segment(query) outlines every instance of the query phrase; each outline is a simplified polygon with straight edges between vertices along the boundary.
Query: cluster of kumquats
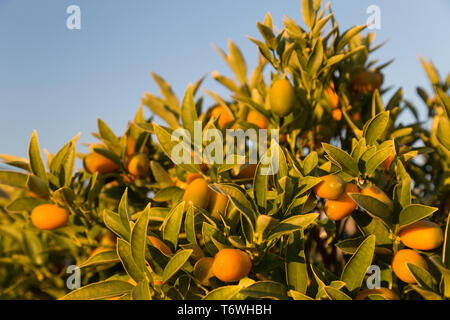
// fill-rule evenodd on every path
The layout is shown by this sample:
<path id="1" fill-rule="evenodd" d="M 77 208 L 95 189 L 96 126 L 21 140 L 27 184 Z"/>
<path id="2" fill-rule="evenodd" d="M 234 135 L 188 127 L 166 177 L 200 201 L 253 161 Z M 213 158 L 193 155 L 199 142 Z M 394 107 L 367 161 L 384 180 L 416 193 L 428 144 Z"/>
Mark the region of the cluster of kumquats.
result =
<path id="1" fill-rule="evenodd" d="M 418 89 L 432 123 L 431 128 L 419 121 L 416 108 L 404 98 L 401 88 L 392 94 L 383 85 L 383 70 L 389 63 L 379 65 L 368 57 L 380 46 L 373 46 L 374 34 L 365 32 L 366 26 L 355 26 L 341 33 L 329 3 L 322 8 L 321 1 L 302 0 L 302 14 L 306 29 L 286 16 L 283 30 L 276 35 L 270 14 L 257 27 L 263 40 L 248 37 L 259 49 L 259 63 L 248 78 L 246 62 L 236 45 L 230 40 L 228 53 L 218 49 L 236 79 L 213 72 L 212 77 L 230 91 L 228 98 L 203 89 L 212 101 L 207 107 L 200 89 L 203 79 L 189 85 L 181 103 L 166 80 L 152 72 L 162 96 L 145 93 L 138 111 L 125 132 L 118 137 L 102 120 L 98 119 L 97 143 L 90 144 L 88 154 L 76 152 L 77 135 L 55 154 L 45 151 L 46 161 L 42 158 L 36 133 L 31 137 L 28 159 L 7 155 L 0 156 L 4 163 L 15 169 L 0 171 L 0 299 L 271 299 L 316 300 L 450 299 L 450 251 L 448 220 L 450 204 L 450 150 L 448 138 L 450 101 L 450 76 L 442 81 L 433 65 L 421 60 L 433 87 L 432 98 L 422 88 Z M 225 133 L 227 129 L 279 129 L 279 141 L 268 139 L 268 151 L 254 163 L 214 163 L 203 157 L 194 141 L 183 142 L 192 148 L 190 163 L 177 163 L 172 152 L 181 142 L 172 138 L 175 130 L 181 128 L 194 133 L 194 121 L 201 121 L 203 131 L 212 128 Z M 278 171 L 265 175 L 266 164 L 276 156 Z M 405 125 L 398 116 L 407 111 L 418 121 Z M 69 270 L 70 265 L 78 268 L 79 280 Z M 144 105 L 152 112 L 149 118 L 144 117 Z M 76 158 L 82 160 L 83 168 L 76 169 Z"/>

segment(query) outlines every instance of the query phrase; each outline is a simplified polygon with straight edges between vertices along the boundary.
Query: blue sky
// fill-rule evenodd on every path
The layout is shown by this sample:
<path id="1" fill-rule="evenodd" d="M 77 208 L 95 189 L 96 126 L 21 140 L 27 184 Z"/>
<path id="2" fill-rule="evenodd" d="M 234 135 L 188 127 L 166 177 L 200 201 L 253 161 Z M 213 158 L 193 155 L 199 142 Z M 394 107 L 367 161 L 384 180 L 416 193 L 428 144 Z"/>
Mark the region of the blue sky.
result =
<path id="1" fill-rule="evenodd" d="M 182 96 L 189 82 L 194 82 L 205 74 L 209 75 L 203 86 L 220 93 L 227 93 L 209 77 L 213 69 L 227 75 L 231 73 L 211 44 L 226 48 L 228 39 L 233 39 L 245 54 L 250 70 L 256 65 L 257 49 L 245 36 L 259 37 L 255 21 L 262 21 L 267 11 L 271 12 L 276 26 L 281 30 L 283 14 L 301 22 L 300 0 L 271 1 L 267 0 L 193 0 L 189 1 L 173 0 L 160 1 L 138 0 L 70 0 L 0 0 L 0 152 L 26 157 L 28 142 L 34 128 L 38 132 L 41 148 L 46 148 L 53 153 L 72 137 L 81 131 L 80 143 L 93 142 L 90 132 L 96 131 L 97 118 L 101 117 L 120 135 L 139 106 L 143 91 L 159 92 L 150 75 L 150 69 L 161 75 L 173 86 L 178 96 Z M 381 8 L 381 30 L 377 31 L 376 41 L 390 40 L 374 55 L 384 62 L 395 57 L 395 62 L 386 69 L 385 84 L 404 87 L 406 98 L 421 105 L 414 90 L 418 85 L 430 88 L 418 59 L 419 55 L 433 60 L 444 77 L 450 70 L 450 18 L 450 0 L 423 1 L 419 0 L 332 0 L 331 4 L 342 29 L 358 24 L 364 24 L 367 19 L 366 8 L 373 3 Z M 76 3 L 81 9 L 81 30 L 67 30 L 66 25 L 66 7 Z M 79 144 L 79 151 L 83 152 L 87 149 Z"/>

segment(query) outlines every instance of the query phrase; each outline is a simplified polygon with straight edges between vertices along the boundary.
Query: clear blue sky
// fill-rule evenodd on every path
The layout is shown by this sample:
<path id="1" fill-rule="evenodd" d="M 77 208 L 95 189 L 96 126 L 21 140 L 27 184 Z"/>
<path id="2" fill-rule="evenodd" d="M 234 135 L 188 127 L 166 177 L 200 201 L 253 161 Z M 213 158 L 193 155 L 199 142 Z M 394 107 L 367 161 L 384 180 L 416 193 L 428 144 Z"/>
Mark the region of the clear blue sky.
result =
<path id="1" fill-rule="evenodd" d="M 215 70 L 230 76 L 229 70 L 210 43 L 226 49 L 228 39 L 232 38 L 241 48 L 251 68 L 256 64 L 257 50 L 245 35 L 258 36 L 256 21 L 262 21 L 267 11 L 271 12 L 276 26 L 281 29 L 283 14 L 301 21 L 300 0 L 231 0 L 227 1 L 209 0 L 167 0 L 163 1 L 137 0 L 39 0 L 0 0 L 0 152 L 26 157 L 28 142 L 33 129 L 37 129 L 41 147 L 55 153 L 66 141 L 82 131 L 80 142 L 93 142 L 90 132 L 96 131 L 96 118 L 101 117 L 120 135 L 140 104 L 140 98 L 145 91 L 159 93 L 148 72 L 153 69 L 171 83 L 180 98 L 188 84 Z M 386 70 L 385 84 L 404 87 L 407 98 L 418 103 L 415 91 L 416 85 L 429 86 L 418 59 L 419 54 L 434 61 L 443 76 L 450 70 L 450 0 L 425 1 L 421 0 L 332 0 L 331 4 L 342 28 L 365 23 L 367 19 L 366 8 L 373 3 L 381 8 L 381 30 L 377 31 L 376 41 L 391 40 L 375 54 L 382 61 L 397 58 Z M 67 30 L 66 25 L 66 9 L 71 3 L 81 7 L 81 30 Z M 220 93 L 226 93 L 209 76 L 203 85 Z M 86 151 L 85 147 L 79 145 L 79 151 Z"/>

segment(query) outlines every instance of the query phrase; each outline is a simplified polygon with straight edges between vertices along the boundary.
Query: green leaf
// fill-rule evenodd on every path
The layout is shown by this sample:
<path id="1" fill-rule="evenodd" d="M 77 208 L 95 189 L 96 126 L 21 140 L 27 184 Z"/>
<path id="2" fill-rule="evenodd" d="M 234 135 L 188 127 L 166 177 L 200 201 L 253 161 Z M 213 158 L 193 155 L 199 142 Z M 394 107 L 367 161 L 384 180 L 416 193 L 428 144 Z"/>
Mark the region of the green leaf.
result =
<path id="1" fill-rule="evenodd" d="M 37 134 L 34 130 L 30 141 L 29 146 L 28 155 L 29 153 L 30 166 L 33 173 L 44 181 L 44 182 L 48 187 L 48 179 L 46 170 L 44 164 L 42 160 L 38 142 Z"/>
<path id="2" fill-rule="evenodd" d="M 351 298 L 340 290 L 333 287 L 327 286 L 325 286 L 324 289 L 327 295 L 330 299 L 331 300 L 352 300 Z"/>
<path id="3" fill-rule="evenodd" d="M 241 290 L 241 287 L 237 285 L 227 285 L 229 286 L 225 286 L 219 287 L 209 292 L 202 300 L 231 300 L 238 295 L 240 290 Z"/>
<path id="4" fill-rule="evenodd" d="M 110 298 L 120 296 L 130 292 L 134 286 L 127 282 L 118 280 L 107 280 L 104 281 L 93 283 L 71 292 L 60 299 L 63 300 L 96 300 Z"/>
<path id="5" fill-rule="evenodd" d="M 28 175 L 26 174 L 14 171 L 0 171 L 0 184 L 4 184 L 10 186 L 22 188 L 25 188 L 27 183 Z"/>
<path id="6" fill-rule="evenodd" d="M 314 300 L 314 299 L 310 297 L 305 294 L 303 294 L 294 290 L 289 290 L 289 293 L 293 300 Z"/>
<path id="7" fill-rule="evenodd" d="M 242 188 L 236 185 L 229 183 L 224 183 L 220 184 L 216 183 L 210 186 L 213 190 L 221 194 L 228 196 L 230 200 L 238 210 L 244 214 L 249 219 L 253 226 L 255 226 L 257 214 L 256 215 L 256 210 L 254 202 Z"/>
<path id="8" fill-rule="evenodd" d="M 149 220 L 149 214 L 150 204 L 148 204 L 134 225 L 133 229 L 131 232 L 131 247 L 133 258 L 139 268 L 144 272 L 146 267 L 145 258 L 147 239 L 147 231 Z"/>
<path id="9" fill-rule="evenodd" d="M 229 48 L 229 54 L 227 58 L 227 61 L 230 67 L 233 71 L 235 75 L 238 80 L 243 86 L 246 85 L 247 80 L 246 77 L 247 70 L 246 68 L 246 64 L 243 56 L 241 52 L 231 39 L 230 39 L 228 44 Z"/>
<path id="10" fill-rule="evenodd" d="M 22 197 L 14 200 L 6 206 L 6 210 L 10 212 L 16 212 L 31 211 L 37 206 L 43 204 L 48 203 L 48 201 L 44 199 L 42 199 L 31 197 Z"/>
<path id="11" fill-rule="evenodd" d="M 299 231 L 293 233 L 289 236 L 287 245 L 285 266 L 286 272 L 287 283 L 288 287 L 295 289 L 296 292 L 303 294 L 305 294 L 307 289 L 308 277 L 307 268 L 305 259 L 304 244 L 303 234 Z"/>
<path id="12" fill-rule="evenodd" d="M 254 195 L 255 201 L 260 213 L 265 213 L 265 212 L 267 208 L 267 199 L 268 179 L 268 175 L 265 175 L 261 174 L 261 172 L 263 165 L 262 163 L 263 159 L 258 163 L 253 183 L 254 189 Z"/>
<path id="13" fill-rule="evenodd" d="M 366 140 L 367 145 L 374 145 L 381 136 L 386 128 L 389 121 L 389 111 L 385 111 L 378 114 L 373 118 L 368 121 L 365 125 L 363 129 L 363 136 Z"/>
<path id="14" fill-rule="evenodd" d="M 167 108 L 162 100 L 156 97 L 149 93 L 146 93 L 144 97 L 142 98 L 142 102 L 156 115 L 165 121 L 170 127 L 170 128 L 175 129 L 179 127 L 179 123 L 177 118 L 171 110 Z"/>
<path id="15" fill-rule="evenodd" d="M 100 136 L 103 142 L 110 148 L 115 151 L 119 151 L 120 149 L 120 142 L 118 138 L 105 122 L 100 118 L 98 118 L 98 128 Z"/>
<path id="16" fill-rule="evenodd" d="M 172 141 L 173 132 L 161 127 L 154 123 L 153 125 L 155 132 L 157 138 L 160 146 L 164 151 L 172 160 L 176 164 L 182 168 L 190 172 L 196 173 L 200 172 L 199 165 L 192 163 L 186 163 L 178 161 L 172 157 L 172 152 L 173 148 L 181 144 L 183 150 L 190 151 L 192 146 L 183 142 L 176 141 Z M 190 153 L 189 156 L 190 158 Z"/>
<path id="17" fill-rule="evenodd" d="M 384 203 L 377 199 L 368 195 L 357 193 L 350 193 L 349 196 L 363 209 L 373 217 L 383 220 L 386 224 L 390 225 L 392 222 L 392 213 L 393 213 L 392 209 Z"/>
<path id="18" fill-rule="evenodd" d="M 165 220 L 162 227 L 163 233 L 163 239 L 168 241 L 172 244 L 175 249 L 177 248 L 179 234 L 182 222 L 184 212 L 185 202 L 183 201 L 173 208 L 168 215 Z"/>
<path id="19" fill-rule="evenodd" d="M 281 283 L 273 281 L 259 281 L 239 291 L 243 294 L 249 297 L 261 299 L 265 299 L 286 300 L 287 296 L 285 287 Z"/>
<path id="20" fill-rule="evenodd" d="M 169 174 L 168 173 L 157 161 L 151 160 L 150 163 L 150 167 L 152 171 L 152 173 L 155 179 L 158 183 L 160 188 L 163 189 L 171 186 L 175 186 Z"/>
<path id="21" fill-rule="evenodd" d="M 436 136 L 439 141 L 446 149 L 450 151 L 450 134 L 449 136 L 450 128 L 450 122 L 449 118 L 441 116 L 440 118 L 439 116 L 438 126 L 436 134 Z"/>
<path id="22" fill-rule="evenodd" d="M 43 180 L 41 179 L 37 176 L 33 175 L 29 175 L 26 183 L 29 190 L 38 195 L 42 197 L 47 198 L 49 195 L 50 190 Z"/>
<path id="23" fill-rule="evenodd" d="M 315 22 L 315 14 L 313 4 L 313 0 L 302 0 L 302 13 L 303 19 L 307 27 L 308 27 L 311 31 Z"/>
<path id="24" fill-rule="evenodd" d="M 298 215 L 292 216 L 282 221 L 271 230 L 269 235 L 268 240 L 276 239 L 283 235 L 291 233 L 300 229 L 305 229 L 309 225 L 315 220 L 316 220 L 319 215 L 316 213 L 309 213 L 311 214 Z"/>
<path id="25" fill-rule="evenodd" d="M 354 254 L 357 250 L 358 248 L 365 239 L 365 237 L 361 236 L 360 237 L 352 238 L 343 240 L 337 243 L 336 246 L 337 247 L 345 253 L 350 254 Z"/>
<path id="26" fill-rule="evenodd" d="M 361 286 L 367 271 L 372 262 L 373 257 L 375 248 L 376 237 L 372 235 L 365 240 L 364 240 L 355 253 L 350 259 L 345 266 L 341 276 L 341 280 L 346 283 L 347 289 L 353 294 L 357 292 Z"/>
<path id="27" fill-rule="evenodd" d="M 258 28 L 266 43 L 270 49 L 275 50 L 277 49 L 277 40 L 271 28 L 264 24 L 257 22 L 257 28 Z"/>
<path id="28" fill-rule="evenodd" d="M 411 204 L 403 209 L 400 213 L 399 216 L 399 227 L 402 228 L 415 222 L 424 219 L 438 210 L 439 209 L 419 204 Z"/>
<path id="29" fill-rule="evenodd" d="M 131 278 L 137 282 L 145 279 L 145 273 L 140 266 L 139 267 L 133 257 L 132 249 L 130 244 L 124 240 L 118 238 L 117 243 L 117 253 L 119 258 L 122 263 L 125 270 Z"/>
<path id="30" fill-rule="evenodd" d="M 411 287 L 412 288 L 417 292 L 426 300 L 443 300 L 441 296 L 435 292 L 424 289 L 417 285 L 412 284 Z"/>
<path id="31" fill-rule="evenodd" d="M 120 262 L 119 258 L 118 258 L 116 250 L 108 250 L 106 251 L 100 252 L 91 257 L 80 265 L 79 267 L 81 268 L 90 267 L 101 265 L 105 265 Z"/>
<path id="32" fill-rule="evenodd" d="M 151 300 L 151 296 L 149 284 L 147 280 L 141 280 L 143 281 L 139 281 L 132 291 L 132 296 L 133 300 Z"/>
<path id="33" fill-rule="evenodd" d="M 194 98 L 193 93 L 193 89 L 191 85 L 190 84 L 186 92 L 182 103 L 181 112 L 181 116 L 183 127 L 189 130 L 191 137 L 194 137 L 194 122 L 197 121 L 197 117 L 198 119 Z"/>
<path id="34" fill-rule="evenodd" d="M 306 176 L 313 175 L 316 168 L 318 164 L 318 156 L 316 151 L 311 151 L 306 157 L 303 162 L 303 174 Z"/>
<path id="35" fill-rule="evenodd" d="M 103 214 L 103 220 L 106 226 L 113 232 L 121 238 L 127 241 L 130 239 L 130 230 L 126 230 L 128 229 L 123 225 L 119 215 L 107 209 L 106 208 Z"/>
<path id="36" fill-rule="evenodd" d="M 326 153 L 328 154 L 332 161 L 344 171 L 349 174 L 353 177 L 357 177 L 359 174 L 359 169 L 357 164 L 349 154 L 339 148 L 338 148 L 326 143 L 321 143 Z"/>
<path id="37" fill-rule="evenodd" d="M 119 203 L 118 210 L 119 215 L 121 222 L 123 226 L 127 232 L 129 234 L 131 230 L 130 227 L 131 216 L 130 216 L 128 208 L 128 187 L 124 192 Z"/>
<path id="38" fill-rule="evenodd" d="M 188 250 L 181 250 L 176 253 L 169 261 L 164 269 L 162 277 L 162 282 L 165 283 L 179 270 L 181 269 L 188 260 L 194 250 L 190 249 Z"/>
<path id="39" fill-rule="evenodd" d="M 198 245 L 197 240 L 195 228 L 194 211 L 193 207 L 189 206 L 188 210 L 186 211 L 185 220 L 185 231 L 187 240 L 193 245 L 197 246 Z"/>
<path id="40" fill-rule="evenodd" d="M 318 39 L 314 47 L 313 52 L 308 62 L 307 69 L 309 74 L 314 78 L 316 74 L 321 65 L 322 65 L 324 52 L 323 44 L 321 39 Z"/>
<path id="41" fill-rule="evenodd" d="M 42 265 L 45 263 L 46 257 L 43 253 L 43 248 L 42 243 L 40 239 L 33 231 L 29 230 L 23 230 L 23 238 L 26 251 L 26 252 L 29 256 L 33 264 L 38 265 Z"/>
<path id="42" fill-rule="evenodd" d="M 444 239 L 443 246 L 442 261 L 445 266 L 450 269 L 450 212 L 448 218 L 447 216 L 447 221 L 445 230 L 445 234 Z"/>
<path id="43" fill-rule="evenodd" d="M 422 288 L 427 290 L 434 291 L 434 290 L 436 286 L 436 281 L 430 273 L 426 270 L 418 266 L 411 263 L 407 263 L 407 266 L 409 270 L 418 283 Z"/>
<path id="44" fill-rule="evenodd" d="M 391 147 L 387 147 L 377 151 L 372 157 L 370 157 L 366 164 L 365 169 L 365 174 L 370 176 L 371 175 L 372 175 L 379 166 L 394 152 L 392 148 Z"/>
<path id="45" fill-rule="evenodd" d="M 181 113 L 180 112 L 178 102 L 178 100 L 171 87 L 164 79 L 157 74 L 153 72 L 151 72 L 152 77 L 159 87 L 162 95 L 163 95 L 167 104 L 169 108 L 177 114 Z"/>
<path id="46" fill-rule="evenodd" d="M 160 190 L 154 195 L 153 200 L 159 202 L 164 202 L 173 201 L 173 203 L 177 203 L 182 197 L 184 193 L 184 190 L 174 186 L 170 187 L 168 187 Z"/>
<path id="47" fill-rule="evenodd" d="M 355 26 L 349 29 L 345 32 L 344 33 L 337 42 L 335 52 L 340 53 L 343 48 L 350 42 L 352 38 L 361 33 L 361 31 L 365 29 L 367 26 L 365 25 L 363 26 Z"/>

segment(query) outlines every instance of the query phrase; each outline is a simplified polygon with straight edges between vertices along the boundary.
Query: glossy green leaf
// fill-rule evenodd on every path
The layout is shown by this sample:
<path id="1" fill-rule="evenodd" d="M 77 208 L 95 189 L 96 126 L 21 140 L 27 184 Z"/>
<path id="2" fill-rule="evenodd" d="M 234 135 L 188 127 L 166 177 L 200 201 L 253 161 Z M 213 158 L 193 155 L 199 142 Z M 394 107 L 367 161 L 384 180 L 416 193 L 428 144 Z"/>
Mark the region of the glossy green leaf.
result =
<path id="1" fill-rule="evenodd" d="M 48 184 L 48 179 L 46 170 L 43 162 L 42 159 L 39 147 L 37 135 L 36 131 L 33 131 L 33 132 L 29 145 L 28 153 L 29 157 L 30 165 L 32 172 L 37 176 L 42 179 L 47 186 Z"/>
<path id="2" fill-rule="evenodd" d="M 363 209 L 373 217 L 378 218 L 382 220 L 389 225 L 392 223 L 392 209 L 383 202 L 371 196 L 358 193 L 350 193 L 349 196 Z"/>
<path id="3" fill-rule="evenodd" d="M 124 240 L 118 238 L 117 243 L 117 254 L 119 258 L 122 263 L 124 268 L 128 274 L 134 281 L 138 282 L 145 279 L 145 272 L 136 262 L 133 257 L 132 248 L 130 244 Z"/>
<path id="4" fill-rule="evenodd" d="M 438 210 L 437 208 L 427 206 L 419 204 L 411 204 L 403 209 L 400 213 L 399 216 L 399 224 L 400 228 L 402 228 L 415 222 L 423 219 L 429 216 Z"/>
<path id="5" fill-rule="evenodd" d="M 106 265 L 115 263 L 120 262 L 119 258 L 118 258 L 116 250 L 110 249 L 112 250 L 103 251 L 98 253 L 94 255 L 84 262 L 79 266 L 80 268 L 91 267 L 101 265 Z"/>
<path id="6" fill-rule="evenodd" d="M 26 187 L 26 183 L 28 178 L 28 175 L 26 174 L 14 171 L 2 171 L 4 170 L 0 171 L 0 184 L 3 184 L 15 187 L 24 188 Z"/>
<path id="7" fill-rule="evenodd" d="M 363 132 L 363 136 L 366 140 L 367 145 L 374 145 L 381 136 L 385 129 L 389 121 L 389 111 L 385 111 L 378 114 L 373 118 L 368 121 L 364 127 Z"/>
<path id="8" fill-rule="evenodd" d="M 341 149 L 326 143 L 321 143 L 325 151 L 334 163 L 347 173 L 353 177 L 357 177 L 359 173 L 358 165 L 357 164 L 350 155 Z"/>
<path id="9" fill-rule="evenodd" d="M 118 280 L 107 280 L 98 282 L 87 285 L 79 289 L 72 291 L 60 299 L 62 300 L 97 300 L 116 297 L 129 293 L 133 289 L 133 285 L 127 282 Z"/>
<path id="10" fill-rule="evenodd" d="M 355 253 L 350 259 L 345 266 L 341 276 L 341 280 L 346 283 L 347 289 L 353 294 L 357 292 L 361 286 L 365 276 L 367 270 L 371 264 L 374 254 L 376 238 L 373 234 L 365 239 L 360 245 Z"/>
<path id="11" fill-rule="evenodd" d="M 243 294 L 249 297 L 263 299 L 268 299 L 283 300 L 287 299 L 287 295 L 285 287 L 281 283 L 272 281 L 259 281 L 239 291 Z"/>
<path id="12" fill-rule="evenodd" d="M 172 244 L 174 248 L 177 248 L 178 240 L 179 235 L 183 217 L 184 213 L 185 202 L 182 201 L 170 211 L 164 222 L 162 227 L 163 233 L 163 239 L 168 241 Z"/>
<path id="13" fill-rule="evenodd" d="M 128 229 L 123 225 L 119 215 L 111 211 L 106 209 L 103 214 L 103 220 L 106 226 L 113 232 L 118 236 L 127 241 L 130 239 L 130 230 L 126 230 Z"/>
<path id="14" fill-rule="evenodd" d="M 173 276 L 174 276 L 176 272 L 180 270 L 188 260 L 191 255 L 193 251 L 194 250 L 188 249 L 190 250 L 181 250 L 179 251 L 173 256 L 171 258 L 164 269 L 162 277 L 162 282 L 165 283 Z"/>
<path id="15" fill-rule="evenodd" d="M 144 210 L 135 223 L 131 232 L 131 247 L 133 259 L 141 270 L 145 272 L 146 265 L 145 260 L 145 256 L 147 240 L 147 231 L 149 220 L 149 215 L 150 203 Z"/>

